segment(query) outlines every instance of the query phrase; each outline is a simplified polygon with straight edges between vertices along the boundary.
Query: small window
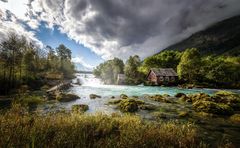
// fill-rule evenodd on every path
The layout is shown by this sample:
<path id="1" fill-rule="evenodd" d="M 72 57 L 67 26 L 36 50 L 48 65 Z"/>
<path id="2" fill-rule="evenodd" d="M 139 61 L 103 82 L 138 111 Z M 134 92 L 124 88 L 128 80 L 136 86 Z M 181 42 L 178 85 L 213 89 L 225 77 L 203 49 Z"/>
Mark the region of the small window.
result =
<path id="1" fill-rule="evenodd" d="M 165 79 L 163 77 L 159 77 L 159 80 L 162 81 Z"/>
<path id="2" fill-rule="evenodd" d="M 169 81 L 169 77 L 165 77 L 165 80 L 168 81 Z"/>

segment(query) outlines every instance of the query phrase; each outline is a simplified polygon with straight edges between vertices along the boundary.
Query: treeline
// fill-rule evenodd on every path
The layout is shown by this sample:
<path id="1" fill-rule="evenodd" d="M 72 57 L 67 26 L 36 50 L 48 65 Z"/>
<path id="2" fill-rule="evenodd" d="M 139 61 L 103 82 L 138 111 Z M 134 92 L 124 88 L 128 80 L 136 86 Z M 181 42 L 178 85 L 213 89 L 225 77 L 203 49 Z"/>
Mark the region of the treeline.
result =
<path id="1" fill-rule="evenodd" d="M 28 42 L 24 36 L 19 36 L 11 32 L 6 40 L 0 43 L 0 86 L 0 94 L 8 94 L 23 85 L 27 85 L 33 88 L 43 85 L 44 80 L 50 77 L 54 77 L 59 79 L 68 78 L 72 77 L 74 70 L 74 66 L 71 62 L 71 50 L 64 46 L 65 45 L 60 45 L 55 49 L 49 46 L 44 49 L 39 48 L 30 42 Z"/>
<path id="2" fill-rule="evenodd" d="M 240 57 L 228 56 L 223 55 L 219 56 L 214 55 L 202 56 L 197 48 L 190 48 L 192 49 L 187 49 L 183 52 L 167 50 L 163 51 L 156 55 L 147 58 L 142 61 L 141 62 L 138 56 L 132 56 L 127 60 L 125 65 L 121 67 L 120 73 L 123 72 L 126 78 L 126 84 L 138 84 L 146 82 L 146 77 L 148 73 L 151 68 L 171 68 L 175 69 L 178 74 L 180 79 L 180 83 L 185 84 L 192 84 L 201 85 L 205 87 L 211 87 L 234 88 L 240 88 Z M 107 77 L 103 76 L 107 73 L 107 69 L 111 66 L 105 66 L 105 69 L 103 65 L 109 64 L 111 60 L 101 64 L 94 70 L 94 74 L 104 80 L 112 79 L 111 82 L 116 83 L 116 77 L 112 77 L 112 75 L 117 75 L 120 71 L 114 71 L 115 64 L 113 64 L 109 71 L 113 72 L 115 74 L 109 74 Z"/>
<path id="3" fill-rule="evenodd" d="M 137 84 L 141 82 L 142 81 L 142 77 L 140 72 L 138 69 L 138 68 L 141 64 L 141 60 L 140 60 L 139 56 L 135 55 L 136 56 L 130 56 L 125 65 L 124 66 L 124 62 L 121 59 L 117 58 L 112 59 L 114 60 L 109 60 L 103 63 L 102 63 L 94 69 L 93 74 L 94 72 L 94 75 L 100 78 L 104 81 L 105 84 L 116 84 L 117 82 L 117 78 L 118 74 L 125 74 L 126 78 L 125 83 L 128 84 Z"/>

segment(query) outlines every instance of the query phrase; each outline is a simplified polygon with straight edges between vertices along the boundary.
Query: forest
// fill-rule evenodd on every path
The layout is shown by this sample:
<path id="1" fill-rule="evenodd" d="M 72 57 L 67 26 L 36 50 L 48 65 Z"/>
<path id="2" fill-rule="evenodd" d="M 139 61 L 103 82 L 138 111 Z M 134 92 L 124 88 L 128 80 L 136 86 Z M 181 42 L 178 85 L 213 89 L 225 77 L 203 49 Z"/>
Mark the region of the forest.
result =
<path id="1" fill-rule="evenodd" d="M 105 62 L 101 64 L 94 70 L 94 74 L 104 80 L 104 82 L 112 84 L 116 84 L 116 75 L 119 73 L 124 73 L 126 77 L 126 84 L 136 85 L 137 84 L 146 83 L 146 77 L 148 73 L 151 68 L 171 68 L 175 69 L 178 74 L 181 84 L 191 84 L 200 85 L 205 87 L 220 88 L 240 88 L 240 56 L 218 55 L 210 54 L 206 55 L 202 55 L 197 48 L 189 48 L 184 51 L 180 52 L 181 51 L 165 50 L 158 54 L 145 58 L 142 62 L 137 55 L 128 57 L 129 58 L 124 65 L 122 60 L 117 58 Z M 120 62 L 113 62 L 118 61 Z"/>
<path id="2" fill-rule="evenodd" d="M 31 87 L 27 89 L 38 89 L 44 85 L 48 80 L 55 79 L 61 80 L 65 79 L 72 78 L 74 73 L 74 66 L 71 60 L 71 50 L 66 47 L 65 45 L 61 44 L 55 49 L 49 46 L 47 46 L 43 49 L 26 40 L 25 36 L 19 36 L 13 33 L 9 33 L 8 38 L 0 44 L 0 69 L 1 67 L 0 74 L 0 94 L 6 95 L 7 94 L 17 93 L 21 87 Z"/>

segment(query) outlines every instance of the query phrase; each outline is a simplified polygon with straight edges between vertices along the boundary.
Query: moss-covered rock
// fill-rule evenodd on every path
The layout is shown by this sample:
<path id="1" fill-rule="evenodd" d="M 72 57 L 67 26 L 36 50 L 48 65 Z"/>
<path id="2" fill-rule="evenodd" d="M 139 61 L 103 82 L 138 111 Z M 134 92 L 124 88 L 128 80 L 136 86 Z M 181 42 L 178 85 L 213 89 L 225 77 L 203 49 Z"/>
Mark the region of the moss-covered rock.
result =
<path id="1" fill-rule="evenodd" d="M 62 102 L 67 102 L 76 100 L 80 98 L 80 97 L 74 94 L 68 94 L 60 92 L 61 93 L 56 94 L 56 100 Z"/>
<path id="2" fill-rule="evenodd" d="M 169 99 L 168 98 L 168 97 L 160 95 L 152 95 L 154 96 L 150 96 L 149 99 L 159 102 L 169 103 L 173 103 L 173 101 Z"/>
<path id="3" fill-rule="evenodd" d="M 128 96 L 125 94 L 121 94 L 120 97 L 122 99 L 128 99 Z"/>
<path id="4" fill-rule="evenodd" d="M 110 104 L 118 104 L 123 100 L 117 99 L 119 100 L 111 100 L 107 103 Z"/>
<path id="5" fill-rule="evenodd" d="M 240 123 L 240 114 L 235 114 L 230 117 L 230 121 L 237 123 Z"/>
<path id="6" fill-rule="evenodd" d="M 219 103 L 223 103 L 226 104 L 230 106 L 235 110 L 240 110 L 240 95 L 232 92 L 224 91 L 217 91 L 219 92 L 215 93 L 215 96 L 212 96 L 216 98 L 215 101 L 215 102 Z"/>
<path id="7" fill-rule="evenodd" d="M 183 96 L 178 99 L 182 102 L 186 102 L 191 103 L 192 101 L 190 97 L 186 96 Z"/>
<path id="8" fill-rule="evenodd" d="M 178 93 L 174 96 L 178 98 L 185 97 L 186 97 L 186 94 L 182 93 Z"/>
<path id="9" fill-rule="evenodd" d="M 157 107 L 155 105 L 149 104 L 142 104 L 144 105 L 139 105 L 139 109 L 146 110 L 156 110 Z"/>
<path id="10" fill-rule="evenodd" d="M 134 99 L 126 99 L 122 100 L 119 104 L 119 107 L 122 112 L 134 112 L 138 111 L 138 104 L 136 100 Z"/>
<path id="11" fill-rule="evenodd" d="M 102 98 L 101 97 L 101 96 L 95 94 L 91 94 L 89 95 L 90 99 Z"/>
<path id="12" fill-rule="evenodd" d="M 229 106 L 225 104 L 212 102 L 213 101 L 196 101 L 193 105 L 194 110 L 198 112 L 202 112 L 211 113 L 219 115 L 229 115 L 233 114 L 233 109 Z"/>
<path id="13" fill-rule="evenodd" d="M 196 94 L 188 95 L 188 98 L 192 100 L 190 101 L 193 102 L 193 103 L 197 101 L 214 101 L 214 97 L 213 99 L 210 95 L 203 93 L 200 93 Z"/>
<path id="14" fill-rule="evenodd" d="M 71 108 L 73 112 L 84 112 L 88 110 L 89 108 L 89 106 L 84 104 L 76 104 L 77 105 L 73 105 Z"/>

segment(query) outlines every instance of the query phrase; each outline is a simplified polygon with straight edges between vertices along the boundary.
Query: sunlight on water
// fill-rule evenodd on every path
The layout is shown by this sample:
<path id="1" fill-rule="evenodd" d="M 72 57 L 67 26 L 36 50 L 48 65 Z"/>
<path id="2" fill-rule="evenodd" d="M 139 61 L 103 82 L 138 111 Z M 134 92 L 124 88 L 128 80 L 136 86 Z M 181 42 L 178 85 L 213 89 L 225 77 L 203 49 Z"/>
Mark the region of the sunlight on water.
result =
<path id="1" fill-rule="evenodd" d="M 86 97 L 90 94 L 97 94 L 106 97 L 113 96 L 117 96 L 121 94 L 125 94 L 131 96 L 141 96 L 146 94 L 150 95 L 159 94 L 164 94 L 175 95 L 175 94 L 180 92 L 188 94 L 204 92 L 202 93 L 212 94 L 219 90 L 217 89 L 196 89 L 198 88 L 192 89 L 183 89 L 175 87 L 171 87 L 147 86 L 140 85 L 136 86 L 112 85 L 104 85 L 102 81 L 97 78 L 93 77 L 95 76 L 91 74 L 77 74 L 77 79 L 79 79 L 82 85 L 81 86 L 77 85 L 71 88 L 71 92 L 72 92 L 78 95 Z M 239 91 L 235 91 L 238 92 L 239 94 Z"/>

